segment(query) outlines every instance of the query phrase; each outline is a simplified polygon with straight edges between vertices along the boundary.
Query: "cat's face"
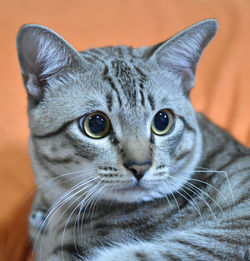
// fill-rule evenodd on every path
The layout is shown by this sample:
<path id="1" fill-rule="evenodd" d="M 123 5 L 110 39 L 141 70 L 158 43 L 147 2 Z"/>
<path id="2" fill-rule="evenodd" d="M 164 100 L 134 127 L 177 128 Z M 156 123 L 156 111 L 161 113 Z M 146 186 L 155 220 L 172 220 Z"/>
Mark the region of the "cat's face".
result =
<path id="1" fill-rule="evenodd" d="M 105 66 L 100 65 L 94 70 L 86 74 L 80 73 L 79 78 L 62 85 L 52 91 L 47 92 L 44 100 L 37 108 L 30 112 L 31 117 L 38 113 L 38 119 L 31 118 L 35 128 L 39 127 L 41 134 L 46 132 L 52 133 L 66 124 L 67 126 L 54 135 L 40 139 L 34 137 L 33 142 L 37 144 L 36 149 L 44 160 L 44 164 L 58 175 L 83 169 L 82 180 L 96 177 L 96 183 L 100 181 L 99 188 L 104 187 L 101 196 L 106 199 L 115 199 L 123 201 L 148 200 L 173 192 L 183 184 L 183 180 L 178 180 L 174 182 L 168 177 L 176 176 L 184 179 L 188 177 L 199 159 L 201 142 L 194 112 L 189 101 L 178 88 L 179 82 L 172 77 L 165 75 L 159 75 L 158 71 L 151 67 L 147 67 L 142 64 L 138 65 L 145 76 L 142 83 L 133 63 L 126 63 L 118 58 L 106 61 Z M 129 77 L 131 84 L 127 84 L 124 90 L 120 84 L 122 78 L 116 77 L 117 71 L 113 67 L 114 62 L 120 65 L 119 69 L 125 66 L 131 70 Z M 106 76 L 111 78 L 116 89 L 115 91 Z M 44 124 L 45 120 L 54 126 L 48 126 Z M 103 74 L 108 67 L 108 76 Z M 59 159 L 54 161 L 49 159 Z"/>
<path id="2" fill-rule="evenodd" d="M 31 152 L 38 185 L 49 177 L 56 178 L 62 175 L 67 189 L 74 187 L 87 195 L 104 199 L 125 202 L 135 202 L 146 201 L 165 196 L 178 190 L 191 175 L 199 161 L 201 153 L 201 138 L 195 114 L 188 97 L 188 93 L 193 83 L 198 56 L 209 40 L 204 38 L 206 29 L 211 38 L 215 31 L 216 23 L 210 20 L 199 24 L 186 31 L 188 44 L 182 46 L 183 52 L 191 52 L 186 62 L 184 58 L 188 55 L 180 52 L 180 39 L 177 38 L 175 45 L 166 43 L 156 48 L 131 49 L 126 47 L 107 48 L 90 50 L 79 54 L 59 38 L 52 32 L 40 27 L 22 29 L 24 33 L 19 33 L 19 56 L 30 101 L 29 113 L 31 133 Z M 27 50 L 22 42 L 36 50 L 39 59 L 26 55 Z M 203 44 L 190 46 L 190 29 L 196 34 L 194 41 L 200 40 Z M 26 38 L 39 37 L 38 45 L 31 44 Z M 41 64 L 35 67 L 32 62 Z M 178 54 L 171 58 L 176 50 Z M 64 50 L 60 53 L 62 46 Z"/>

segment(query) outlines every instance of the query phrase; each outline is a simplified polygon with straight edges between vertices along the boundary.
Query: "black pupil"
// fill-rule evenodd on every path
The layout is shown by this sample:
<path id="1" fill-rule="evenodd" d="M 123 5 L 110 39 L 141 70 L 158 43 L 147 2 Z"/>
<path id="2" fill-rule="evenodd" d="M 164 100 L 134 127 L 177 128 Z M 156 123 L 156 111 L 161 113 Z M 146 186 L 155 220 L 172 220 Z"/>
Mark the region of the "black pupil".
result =
<path id="1" fill-rule="evenodd" d="M 154 124 L 156 129 L 160 131 L 162 131 L 166 129 L 169 123 L 169 118 L 166 112 L 162 111 L 161 111 L 157 113 L 154 118 Z"/>
<path id="2" fill-rule="evenodd" d="M 96 114 L 94 115 L 90 117 L 89 116 L 88 122 L 88 126 L 90 131 L 94 134 L 99 134 L 103 132 L 106 128 L 107 124 L 106 120 L 103 116 Z"/>

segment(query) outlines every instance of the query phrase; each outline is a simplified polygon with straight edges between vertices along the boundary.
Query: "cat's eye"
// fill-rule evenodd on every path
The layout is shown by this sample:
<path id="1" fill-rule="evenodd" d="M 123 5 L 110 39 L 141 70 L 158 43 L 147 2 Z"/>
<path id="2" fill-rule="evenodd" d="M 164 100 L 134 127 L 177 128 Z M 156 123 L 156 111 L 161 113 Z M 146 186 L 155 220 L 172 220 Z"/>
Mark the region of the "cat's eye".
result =
<path id="1" fill-rule="evenodd" d="M 88 136 L 92 138 L 99 139 L 105 137 L 108 133 L 110 129 L 110 123 L 109 119 L 104 113 L 100 112 L 93 112 L 95 113 L 88 114 L 88 115 L 81 118 L 80 117 L 79 123 L 80 129 Z"/>
<path id="2" fill-rule="evenodd" d="M 154 116 L 154 117 L 151 123 L 151 128 L 154 134 L 155 133 L 157 135 L 164 135 L 170 132 L 172 128 L 174 120 L 173 115 L 169 110 L 165 109 L 164 109 L 160 111 Z"/>

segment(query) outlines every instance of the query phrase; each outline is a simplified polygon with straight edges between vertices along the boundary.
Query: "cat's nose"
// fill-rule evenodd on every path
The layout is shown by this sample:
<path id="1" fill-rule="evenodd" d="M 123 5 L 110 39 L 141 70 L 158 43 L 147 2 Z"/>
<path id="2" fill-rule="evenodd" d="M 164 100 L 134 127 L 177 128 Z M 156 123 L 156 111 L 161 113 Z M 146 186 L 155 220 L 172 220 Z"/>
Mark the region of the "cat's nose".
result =
<path id="1" fill-rule="evenodd" d="M 147 170 L 152 166 L 152 163 L 149 159 L 148 161 L 142 162 L 138 162 L 132 161 L 125 164 L 125 167 L 131 171 L 138 181 L 142 178 Z"/>

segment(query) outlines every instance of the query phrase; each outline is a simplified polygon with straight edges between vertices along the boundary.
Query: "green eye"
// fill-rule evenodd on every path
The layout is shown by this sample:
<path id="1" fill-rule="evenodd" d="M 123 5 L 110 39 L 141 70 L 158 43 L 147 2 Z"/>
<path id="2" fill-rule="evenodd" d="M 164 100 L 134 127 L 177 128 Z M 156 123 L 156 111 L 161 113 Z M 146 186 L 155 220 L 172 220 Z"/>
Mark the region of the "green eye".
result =
<path id="1" fill-rule="evenodd" d="M 94 112 L 84 117 L 80 118 L 79 123 L 80 129 L 89 137 L 97 139 L 105 137 L 108 133 L 110 129 L 110 123 L 109 119 L 104 113 L 100 112 Z"/>
<path id="2" fill-rule="evenodd" d="M 160 111 L 154 116 L 154 117 L 151 123 L 151 128 L 153 132 L 157 135 L 164 135 L 168 133 L 171 129 L 173 125 L 174 120 L 173 119 L 173 115 L 169 110 L 165 109 Z"/>

